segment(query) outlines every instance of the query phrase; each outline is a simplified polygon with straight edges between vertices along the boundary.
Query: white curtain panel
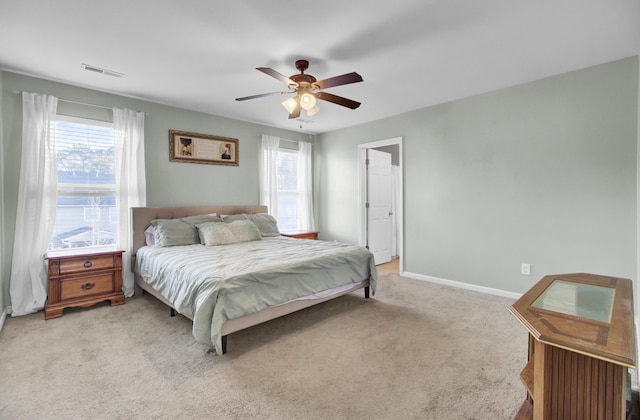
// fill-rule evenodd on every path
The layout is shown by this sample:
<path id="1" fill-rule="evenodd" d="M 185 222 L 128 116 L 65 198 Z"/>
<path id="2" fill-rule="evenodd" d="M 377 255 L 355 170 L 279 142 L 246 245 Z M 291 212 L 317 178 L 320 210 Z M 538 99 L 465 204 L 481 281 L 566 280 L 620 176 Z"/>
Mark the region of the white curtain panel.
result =
<path id="1" fill-rule="evenodd" d="M 21 162 L 17 210 L 10 282 L 10 293 L 13 316 L 25 315 L 43 309 L 48 293 L 46 268 L 43 257 L 49 245 L 55 222 L 57 202 L 57 171 L 55 153 L 55 138 L 54 131 L 58 98 L 52 96 L 23 92 L 22 96 L 23 110 L 23 125 Z"/>
<path id="2" fill-rule="evenodd" d="M 277 221 L 277 189 L 278 185 L 277 180 L 277 161 L 280 138 L 262 134 L 261 151 L 262 158 L 260 160 L 259 171 L 260 169 L 260 204 L 268 207 L 269 214 L 273 216 Z"/>
<path id="3" fill-rule="evenodd" d="M 298 226 L 300 230 L 309 231 L 315 231 L 315 226 L 313 208 L 312 162 L 312 144 L 307 142 L 299 141 L 298 166 L 298 185 L 299 193 L 298 220 Z"/>
<path id="4" fill-rule="evenodd" d="M 126 251 L 123 255 L 123 289 L 125 296 L 129 297 L 134 294 L 134 275 L 131 268 L 132 230 L 130 214 L 132 207 L 146 206 L 146 184 L 144 150 L 144 113 L 125 109 L 113 108 L 115 140 L 116 188 L 117 215 L 118 219 L 117 227 L 118 247 Z"/>

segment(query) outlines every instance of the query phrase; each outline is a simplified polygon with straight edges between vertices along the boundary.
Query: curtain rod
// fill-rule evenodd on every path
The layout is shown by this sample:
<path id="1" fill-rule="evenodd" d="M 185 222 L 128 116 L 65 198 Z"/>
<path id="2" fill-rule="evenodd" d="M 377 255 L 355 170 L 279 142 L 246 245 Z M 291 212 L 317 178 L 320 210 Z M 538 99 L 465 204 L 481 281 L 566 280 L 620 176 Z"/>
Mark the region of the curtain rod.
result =
<path id="1" fill-rule="evenodd" d="M 101 105 L 94 104 L 76 101 L 61 98 L 57 98 L 59 102 L 63 102 L 80 105 L 94 107 L 109 110 L 113 110 L 113 107 L 109 107 Z M 16 94 L 20 94 L 24 92 L 19 90 L 18 90 L 14 90 L 13 93 Z M 145 112 L 145 116 L 149 116 L 149 113 Z M 138 112 L 142 112 L 140 111 L 135 111 Z"/>

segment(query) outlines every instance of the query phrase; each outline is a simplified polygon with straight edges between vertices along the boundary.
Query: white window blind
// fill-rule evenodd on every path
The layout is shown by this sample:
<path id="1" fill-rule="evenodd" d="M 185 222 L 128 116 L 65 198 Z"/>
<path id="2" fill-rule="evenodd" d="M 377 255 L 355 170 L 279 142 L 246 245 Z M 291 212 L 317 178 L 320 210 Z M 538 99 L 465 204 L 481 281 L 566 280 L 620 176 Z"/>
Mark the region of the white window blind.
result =
<path id="1" fill-rule="evenodd" d="M 278 176 L 278 226 L 280 231 L 294 230 L 298 230 L 298 206 L 299 196 L 297 175 L 298 173 L 298 152 L 295 150 L 283 149 L 279 149 L 277 158 Z"/>
<path id="2" fill-rule="evenodd" d="M 55 227 L 49 248 L 53 249 L 108 246 L 116 243 L 116 222 L 114 136 L 112 123 L 62 116 L 58 116 L 55 126 L 56 155 L 58 182 L 58 197 Z"/>

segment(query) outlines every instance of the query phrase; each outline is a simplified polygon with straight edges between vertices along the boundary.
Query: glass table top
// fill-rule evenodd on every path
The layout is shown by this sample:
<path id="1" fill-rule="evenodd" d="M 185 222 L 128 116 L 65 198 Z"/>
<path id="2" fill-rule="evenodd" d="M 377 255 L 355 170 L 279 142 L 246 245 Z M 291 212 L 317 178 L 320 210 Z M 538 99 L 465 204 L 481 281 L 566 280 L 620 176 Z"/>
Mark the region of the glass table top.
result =
<path id="1" fill-rule="evenodd" d="M 615 293 L 614 288 L 571 282 L 556 279 L 551 283 L 537 299 L 533 302 L 532 306 L 535 307 L 557 312 L 607 323 L 610 323 L 612 312 Z"/>

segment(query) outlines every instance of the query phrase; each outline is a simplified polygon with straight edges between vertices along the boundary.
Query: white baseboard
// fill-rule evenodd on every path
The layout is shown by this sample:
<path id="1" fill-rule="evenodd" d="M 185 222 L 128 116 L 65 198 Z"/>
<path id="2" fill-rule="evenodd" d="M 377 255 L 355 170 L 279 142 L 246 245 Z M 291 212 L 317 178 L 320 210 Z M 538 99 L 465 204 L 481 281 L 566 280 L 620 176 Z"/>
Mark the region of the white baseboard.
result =
<path id="1" fill-rule="evenodd" d="M 400 275 L 406 277 L 429 282 L 444 285 L 490 294 L 513 299 L 519 299 L 522 295 L 522 294 L 506 291 L 499 289 L 491 288 L 472 284 L 449 280 L 408 272 L 400 272 Z"/>

